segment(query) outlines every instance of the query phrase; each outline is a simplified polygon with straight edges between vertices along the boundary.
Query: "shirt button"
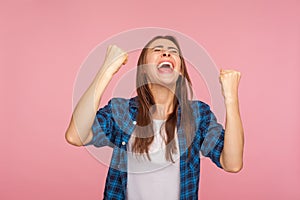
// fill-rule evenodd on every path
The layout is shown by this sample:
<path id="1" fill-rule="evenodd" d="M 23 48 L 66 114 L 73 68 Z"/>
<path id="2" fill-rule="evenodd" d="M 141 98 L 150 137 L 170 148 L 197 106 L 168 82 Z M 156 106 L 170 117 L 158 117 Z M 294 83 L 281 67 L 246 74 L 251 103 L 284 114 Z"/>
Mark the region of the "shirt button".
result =
<path id="1" fill-rule="evenodd" d="M 124 141 L 122 141 L 122 145 L 125 145 L 127 143 Z"/>
<path id="2" fill-rule="evenodd" d="M 131 122 L 135 125 L 138 123 L 135 121 Z"/>

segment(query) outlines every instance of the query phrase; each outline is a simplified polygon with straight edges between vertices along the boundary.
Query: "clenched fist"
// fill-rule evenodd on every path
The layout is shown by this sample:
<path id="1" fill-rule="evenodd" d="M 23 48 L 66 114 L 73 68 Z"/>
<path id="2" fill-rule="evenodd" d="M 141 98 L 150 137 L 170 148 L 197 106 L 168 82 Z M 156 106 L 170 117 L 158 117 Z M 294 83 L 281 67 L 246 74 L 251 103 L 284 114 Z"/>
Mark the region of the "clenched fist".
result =
<path id="1" fill-rule="evenodd" d="M 122 65 L 126 64 L 128 58 L 128 54 L 120 48 L 115 45 L 109 45 L 106 52 L 105 60 L 103 66 L 105 73 L 108 73 L 112 75 L 116 73 L 120 68 Z"/>
<path id="2" fill-rule="evenodd" d="M 239 82 L 241 77 L 241 73 L 237 71 L 233 70 L 225 70 L 221 69 L 220 72 L 219 80 L 221 84 L 222 91 L 225 101 L 234 101 L 238 100 L 238 90 Z"/>

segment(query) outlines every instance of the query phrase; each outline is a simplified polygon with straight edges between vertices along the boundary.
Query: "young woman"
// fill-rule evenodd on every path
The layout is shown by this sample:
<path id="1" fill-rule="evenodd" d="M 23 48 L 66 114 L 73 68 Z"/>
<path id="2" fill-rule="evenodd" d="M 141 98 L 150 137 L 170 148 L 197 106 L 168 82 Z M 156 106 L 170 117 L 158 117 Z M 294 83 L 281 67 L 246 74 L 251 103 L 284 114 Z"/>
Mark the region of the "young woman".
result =
<path id="1" fill-rule="evenodd" d="M 136 80 L 137 96 L 129 99 L 113 98 L 102 108 L 98 109 L 103 92 L 113 76 L 127 60 L 127 53 L 114 45 L 108 47 L 105 60 L 100 70 L 91 84 L 78 103 L 73 113 L 70 124 L 66 132 L 66 139 L 70 144 L 78 146 L 91 145 L 98 147 L 110 146 L 114 149 L 105 185 L 104 199 L 122 199 L 136 200 L 158 199 L 170 200 L 179 199 L 198 199 L 198 191 L 200 175 L 200 163 L 199 152 L 210 158 L 218 167 L 228 172 L 238 172 L 242 169 L 244 140 L 243 129 L 239 111 L 238 94 L 238 86 L 240 78 L 240 73 L 233 70 L 221 70 L 219 80 L 221 84 L 226 108 L 226 130 L 217 121 L 209 106 L 201 101 L 193 101 L 189 99 L 192 95 L 191 82 L 179 45 L 175 38 L 171 36 L 157 36 L 147 43 L 142 51 L 138 61 L 137 75 Z"/>

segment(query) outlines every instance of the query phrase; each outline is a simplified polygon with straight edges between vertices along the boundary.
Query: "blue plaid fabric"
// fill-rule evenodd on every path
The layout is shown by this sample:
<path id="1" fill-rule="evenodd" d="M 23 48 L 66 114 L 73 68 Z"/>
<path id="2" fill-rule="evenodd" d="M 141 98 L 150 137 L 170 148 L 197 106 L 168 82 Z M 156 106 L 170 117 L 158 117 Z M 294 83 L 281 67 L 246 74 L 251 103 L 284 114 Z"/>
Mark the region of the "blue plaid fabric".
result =
<path id="1" fill-rule="evenodd" d="M 93 137 L 91 141 L 84 145 L 93 145 L 96 147 L 109 146 L 113 148 L 112 158 L 106 180 L 104 195 L 104 200 L 123 200 L 126 198 L 127 180 L 127 144 L 136 125 L 136 117 L 138 109 L 138 97 L 129 99 L 119 98 L 112 98 L 107 105 L 98 110 L 92 127 Z M 184 133 L 180 126 L 180 120 L 181 108 L 178 109 L 177 131 L 180 153 L 180 200 L 198 200 L 198 193 L 200 174 L 200 152 L 205 156 L 210 158 L 218 167 L 222 169 L 220 162 L 220 155 L 222 151 L 224 142 L 224 130 L 221 124 L 218 123 L 216 118 L 208 105 L 201 101 L 191 101 L 191 106 L 196 124 L 196 132 L 191 147 L 191 156 L 188 160 L 188 151 L 186 144 Z"/>

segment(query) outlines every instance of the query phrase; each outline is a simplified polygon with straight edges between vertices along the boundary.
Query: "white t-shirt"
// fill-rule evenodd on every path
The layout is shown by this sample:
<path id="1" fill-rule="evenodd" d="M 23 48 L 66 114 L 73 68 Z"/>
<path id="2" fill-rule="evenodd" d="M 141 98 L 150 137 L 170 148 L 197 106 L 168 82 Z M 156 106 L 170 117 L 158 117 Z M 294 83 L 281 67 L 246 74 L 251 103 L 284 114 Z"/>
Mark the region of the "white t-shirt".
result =
<path id="1" fill-rule="evenodd" d="M 134 140 L 132 136 L 130 140 L 129 139 L 128 164 L 127 200 L 175 200 L 179 199 L 180 195 L 180 164 L 179 153 L 171 155 L 175 163 L 166 160 L 165 155 L 165 149 L 166 145 L 160 133 L 160 129 L 161 125 L 166 121 L 164 120 L 155 120 L 154 118 L 153 122 L 154 136 L 154 140 L 149 149 L 149 155 L 152 161 L 149 161 L 146 155 L 142 155 L 130 152 Z M 175 134 L 174 138 L 176 142 L 177 148 L 177 152 L 179 152 L 177 134 Z M 165 130 L 163 126 L 162 131 L 163 136 L 165 136 Z"/>

